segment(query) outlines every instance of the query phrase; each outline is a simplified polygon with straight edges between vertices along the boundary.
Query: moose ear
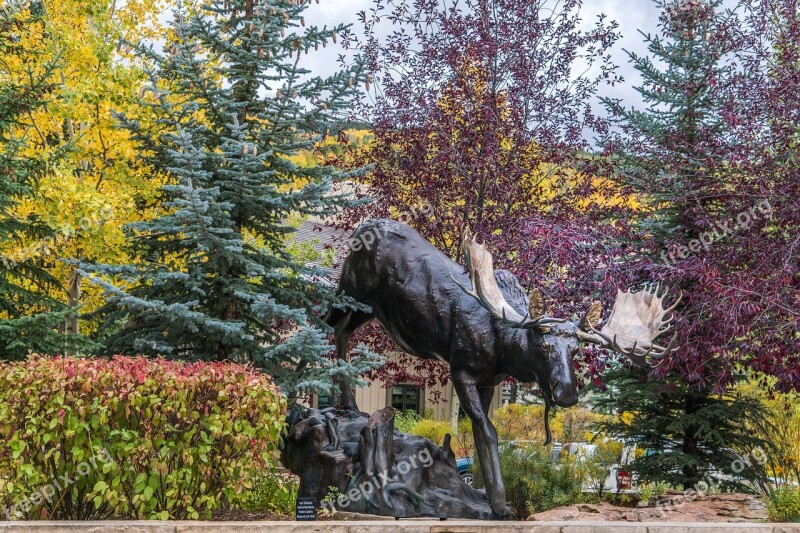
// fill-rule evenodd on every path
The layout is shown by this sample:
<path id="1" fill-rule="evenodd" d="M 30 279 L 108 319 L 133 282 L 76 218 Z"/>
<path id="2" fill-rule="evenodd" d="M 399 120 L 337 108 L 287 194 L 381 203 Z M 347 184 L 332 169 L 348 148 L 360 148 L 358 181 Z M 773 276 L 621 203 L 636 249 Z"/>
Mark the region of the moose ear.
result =
<path id="1" fill-rule="evenodd" d="M 545 316 L 546 312 L 546 307 L 544 299 L 538 288 L 534 288 L 529 298 L 529 312 L 531 319 L 538 320 Z"/>
<path id="2" fill-rule="evenodd" d="M 588 332 L 594 330 L 597 326 L 600 320 L 602 313 L 602 304 L 598 301 L 594 301 L 585 314 L 580 323 L 580 328 L 583 330 Z"/>

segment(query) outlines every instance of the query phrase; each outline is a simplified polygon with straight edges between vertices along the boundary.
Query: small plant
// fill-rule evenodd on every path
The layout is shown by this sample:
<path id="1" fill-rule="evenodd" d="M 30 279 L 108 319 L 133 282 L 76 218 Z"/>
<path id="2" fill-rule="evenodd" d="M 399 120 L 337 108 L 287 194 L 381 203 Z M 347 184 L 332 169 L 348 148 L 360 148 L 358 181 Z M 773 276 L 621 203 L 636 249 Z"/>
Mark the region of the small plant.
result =
<path id="1" fill-rule="evenodd" d="M 669 485 L 662 482 L 658 482 L 656 483 L 643 483 L 638 486 L 638 488 L 640 495 L 641 501 L 646 503 L 650 501 L 651 498 L 660 496 L 669 489 Z"/>
<path id="2" fill-rule="evenodd" d="M 618 461 L 621 454 L 621 443 L 613 441 L 608 441 L 599 443 L 592 453 L 580 452 L 577 457 L 577 466 L 585 478 L 585 484 L 590 487 L 599 499 L 602 499 L 605 488 L 606 481 L 611 470 L 611 466 Z"/>
<path id="3" fill-rule="evenodd" d="M 782 486 L 770 492 L 768 508 L 770 521 L 778 522 L 800 522 L 800 487 Z"/>
<path id="4" fill-rule="evenodd" d="M 454 450 L 458 457 L 466 457 L 474 455 L 474 444 L 472 426 L 471 420 L 465 416 L 458 420 L 457 432 L 453 439 L 454 443 L 453 446 Z"/>
<path id="5" fill-rule="evenodd" d="M 624 507 L 634 507 L 638 503 L 638 499 L 630 495 L 626 494 L 620 494 L 614 496 L 613 501 L 614 504 Z"/>
<path id="6" fill-rule="evenodd" d="M 413 428 L 422 418 L 419 414 L 414 411 L 408 410 L 400 410 L 395 413 L 394 425 L 396 429 L 403 433 L 413 433 Z"/>
<path id="7" fill-rule="evenodd" d="M 290 518 L 294 513 L 299 487 L 299 481 L 297 477 L 283 469 L 273 468 L 263 472 L 255 473 L 250 481 L 251 488 L 245 490 L 240 494 L 231 498 L 229 507 L 246 511 L 261 512 L 267 512 Z"/>
<path id="8" fill-rule="evenodd" d="M 320 512 L 323 516 L 328 517 L 332 516 L 335 508 L 335 503 L 338 498 L 344 494 L 338 489 L 340 488 L 331 486 L 328 490 L 322 501 Z"/>

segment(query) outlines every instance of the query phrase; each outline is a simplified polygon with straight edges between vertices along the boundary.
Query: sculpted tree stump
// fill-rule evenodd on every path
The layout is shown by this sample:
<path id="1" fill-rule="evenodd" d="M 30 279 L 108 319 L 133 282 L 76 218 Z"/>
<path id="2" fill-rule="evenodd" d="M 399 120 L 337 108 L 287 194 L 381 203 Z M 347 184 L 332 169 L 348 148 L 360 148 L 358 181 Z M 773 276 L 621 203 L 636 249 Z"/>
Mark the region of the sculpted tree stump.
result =
<path id="1" fill-rule="evenodd" d="M 314 497 L 322 506 L 337 510 L 397 517 L 429 517 L 489 519 L 493 512 L 484 492 L 465 485 L 457 471 L 455 459 L 448 434 L 441 447 L 422 437 L 402 434 L 394 428 L 394 408 L 387 407 L 370 415 L 352 410 L 340 411 L 332 408 L 320 410 L 297 407 L 290 411 L 288 432 L 282 443 L 281 462 L 300 478 L 299 497 Z"/>

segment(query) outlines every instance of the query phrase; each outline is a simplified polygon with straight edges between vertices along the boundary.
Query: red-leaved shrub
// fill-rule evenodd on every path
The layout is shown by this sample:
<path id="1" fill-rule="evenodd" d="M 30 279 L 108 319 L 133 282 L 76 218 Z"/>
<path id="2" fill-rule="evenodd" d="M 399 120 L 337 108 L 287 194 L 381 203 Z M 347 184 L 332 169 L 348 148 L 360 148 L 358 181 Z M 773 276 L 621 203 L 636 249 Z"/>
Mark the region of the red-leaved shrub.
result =
<path id="1" fill-rule="evenodd" d="M 245 489 L 252 477 L 270 466 L 284 422 L 285 400 L 271 378 L 250 367 L 229 363 L 185 363 L 154 359 L 120 357 L 101 359 L 34 357 L 24 362 L 0 364 L 0 519 L 32 518 L 81 519 L 117 517 L 148 519 L 177 519 L 207 517 L 221 501 Z"/>

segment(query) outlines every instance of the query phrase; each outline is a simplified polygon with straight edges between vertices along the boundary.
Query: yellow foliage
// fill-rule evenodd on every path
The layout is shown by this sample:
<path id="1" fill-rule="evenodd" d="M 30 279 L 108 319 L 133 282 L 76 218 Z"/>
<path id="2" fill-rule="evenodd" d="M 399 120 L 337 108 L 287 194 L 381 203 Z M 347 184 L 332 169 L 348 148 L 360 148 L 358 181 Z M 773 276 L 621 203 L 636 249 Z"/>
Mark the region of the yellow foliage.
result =
<path id="1" fill-rule="evenodd" d="M 558 409 L 555 418 L 560 422 L 561 430 L 558 440 L 562 442 L 576 442 L 591 441 L 594 437 L 596 433 L 592 427 L 599 419 L 598 415 L 585 407 L 577 406 L 569 409 Z"/>
<path id="2" fill-rule="evenodd" d="M 766 408 L 769 414 L 766 423 L 752 430 L 762 433 L 765 440 L 773 446 L 772 453 L 767 454 L 768 458 L 768 466 L 771 471 L 771 475 L 781 481 L 788 482 L 800 483 L 800 394 L 793 392 L 784 394 L 776 393 L 771 396 L 763 384 L 755 381 L 748 381 L 737 385 L 735 393 L 759 399 Z M 767 381 L 769 385 L 774 385 L 776 379 L 768 377 Z"/>
<path id="3" fill-rule="evenodd" d="M 13 258 L 40 257 L 45 259 L 51 273 L 66 286 L 71 268 L 57 259 L 94 260 L 102 262 L 123 263 L 126 258 L 126 240 L 122 230 L 124 224 L 148 216 L 147 205 L 152 205 L 161 182 L 158 176 L 152 176 L 137 158 L 135 147 L 127 132 L 119 128 L 113 112 L 128 113 L 139 109 L 137 94 L 143 77 L 128 49 L 117 47 L 122 38 L 133 42 L 157 36 L 160 28 L 157 17 L 162 5 L 156 0 L 128 0 L 124 2 L 109 0 L 43 0 L 43 15 L 26 25 L 30 30 L 21 36 L 18 46 L 41 59 L 33 64 L 24 60 L 25 54 L 0 54 L 0 76 L 13 80 L 41 73 L 50 59 L 59 58 L 59 67 L 53 77 L 57 84 L 45 95 L 46 105 L 28 116 L 19 133 L 26 130 L 30 141 L 25 155 L 33 158 L 50 155 L 69 146 L 66 156 L 40 180 L 36 196 L 20 205 L 15 214 L 20 217 L 35 216 L 55 230 L 56 236 L 47 242 L 23 242 L 13 249 L 0 250 L 0 254 Z M 99 289 L 92 288 L 84 297 L 91 307 L 97 304 Z M 52 294 L 58 300 L 66 300 L 65 294 Z"/>
<path id="4" fill-rule="evenodd" d="M 344 149 L 349 148 L 361 148 L 369 146 L 373 138 L 372 133 L 368 130 L 347 129 L 336 135 L 328 135 L 317 143 L 314 151 L 304 150 L 294 155 L 288 156 L 287 159 L 296 165 L 303 168 L 310 168 L 325 164 L 337 164 L 341 166 L 348 166 L 353 163 Z"/>
<path id="5" fill-rule="evenodd" d="M 442 445 L 447 434 L 451 434 L 451 447 L 457 457 L 473 456 L 474 450 L 471 421 L 465 417 L 459 420 L 458 425 L 455 432 L 449 423 L 431 418 L 432 414 L 422 417 L 411 412 L 401 412 L 396 415 L 396 426 L 401 432 L 413 434 L 430 440 L 438 445 Z"/>
<path id="6" fill-rule="evenodd" d="M 451 425 L 446 422 L 440 421 L 427 418 L 423 418 L 414 424 L 412 431 L 413 434 L 426 438 L 439 445 L 443 443 L 445 436 L 452 433 Z"/>
<path id="7" fill-rule="evenodd" d="M 543 443 L 546 437 L 544 427 L 544 405 L 535 405 L 509 404 L 495 411 L 493 421 L 501 441 L 531 441 L 535 443 Z M 557 409 L 551 413 L 550 426 L 554 441 L 561 442 L 589 441 L 595 436 L 591 426 L 598 420 L 598 415 L 583 407 L 578 406 L 568 409 Z"/>
<path id="8" fill-rule="evenodd" d="M 493 422 L 497 430 L 499 439 L 503 441 L 532 441 L 540 444 L 545 441 L 544 420 L 544 406 L 538 405 L 509 404 L 495 411 L 493 418 Z M 551 419 L 551 430 L 555 435 L 561 433 L 562 428 L 559 422 Z"/>

